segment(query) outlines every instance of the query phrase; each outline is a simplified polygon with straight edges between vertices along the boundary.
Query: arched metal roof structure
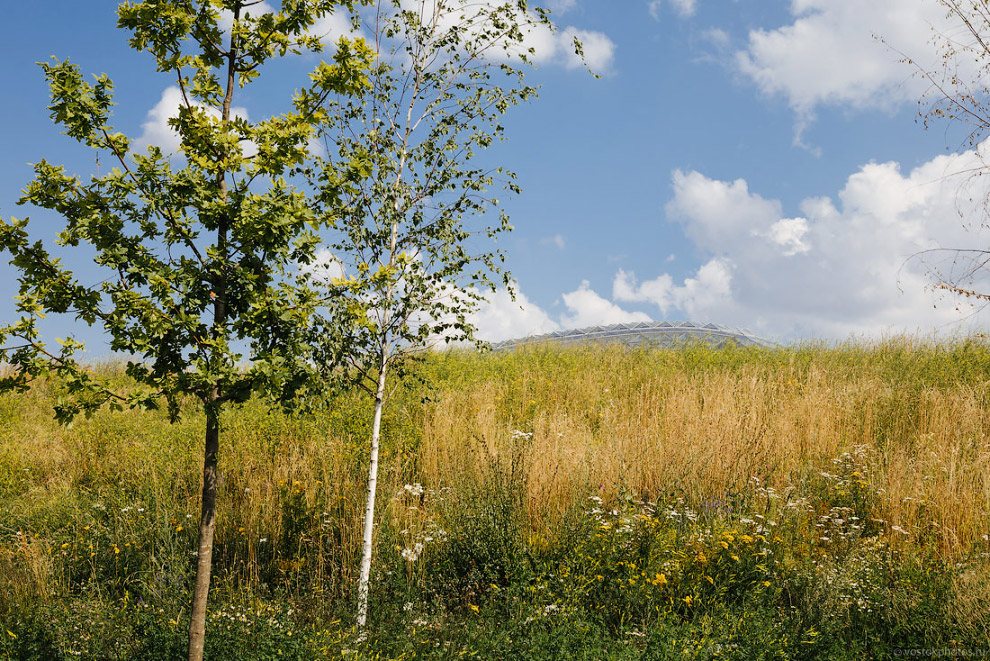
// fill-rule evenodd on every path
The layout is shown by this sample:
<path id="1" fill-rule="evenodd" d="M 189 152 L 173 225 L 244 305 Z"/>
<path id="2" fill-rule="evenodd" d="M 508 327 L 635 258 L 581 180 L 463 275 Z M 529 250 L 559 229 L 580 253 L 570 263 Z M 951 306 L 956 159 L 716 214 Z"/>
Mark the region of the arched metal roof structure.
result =
<path id="1" fill-rule="evenodd" d="M 604 342 L 622 343 L 629 347 L 647 345 L 662 348 L 677 348 L 699 342 L 718 348 L 730 345 L 745 347 L 753 346 L 772 347 L 775 343 L 754 335 L 746 330 L 724 326 L 712 323 L 702 324 L 686 321 L 665 321 L 608 325 L 561 331 L 493 344 L 493 350 L 507 350 L 522 345 L 548 342 L 573 343 Z"/>

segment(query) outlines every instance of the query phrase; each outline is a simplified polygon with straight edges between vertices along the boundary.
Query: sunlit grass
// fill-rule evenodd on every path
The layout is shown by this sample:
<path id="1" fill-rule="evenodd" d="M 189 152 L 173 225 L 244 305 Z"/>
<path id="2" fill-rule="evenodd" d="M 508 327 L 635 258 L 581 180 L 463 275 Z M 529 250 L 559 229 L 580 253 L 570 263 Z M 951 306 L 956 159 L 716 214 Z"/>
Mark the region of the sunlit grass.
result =
<path id="1" fill-rule="evenodd" d="M 371 409 L 361 393 L 343 393 L 316 415 L 290 417 L 253 400 L 227 416 L 221 441 L 219 509 L 210 631 L 216 653 L 249 658 L 339 656 L 342 649 L 374 657 L 454 655 L 454 651 L 509 658 L 521 649 L 603 649 L 616 658 L 687 645 L 696 658 L 753 658 L 747 639 L 790 656 L 830 658 L 899 646 L 972 641 L 989 625 L 990 438 L 990 349 L 979 343 L 930 344 L 914 340 L 772 349 L 633 351 L 612 347 L 538 347 L 487 355 L 462 352 L 431 355 L 417 365 L 386 408 L 379 489 L 384 508 L 378 533 L 372 638 L 357 647 L 351 628 Z M 197 526 L 202 421 L 192 406 L 177 426 L 155 412 L 101 413 L 63 429 L 50 420 L 56 384 L 41 385 L 28 393 L 0 397 L 0 633 L 10 658 L 44 658 L 54 650 L 74 658 L 152 658 L 152 647 L 181 650 Z M 115 630 L 116 650 L 73 639 L 73 627 Z M 120 379 L 118 367 L 101 365 L 94 372 Z"/>

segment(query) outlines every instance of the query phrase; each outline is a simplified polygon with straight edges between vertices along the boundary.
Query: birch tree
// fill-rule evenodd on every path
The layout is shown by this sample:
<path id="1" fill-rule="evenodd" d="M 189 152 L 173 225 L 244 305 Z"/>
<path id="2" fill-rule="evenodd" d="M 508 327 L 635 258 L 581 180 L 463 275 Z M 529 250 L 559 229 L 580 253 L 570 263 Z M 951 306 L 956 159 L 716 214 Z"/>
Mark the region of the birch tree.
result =
<path id="1" fill-rule="evenodd" d="M 0 384 L 1 389 L 23 391 L 39 378 L 59 378 L 67 395 L 56 405 L 55 417 L 63 423 L 103 407 L 165 408 L 174 421 L 181 413 L 180 400 L 191 395 L 205 417 L 200 525 L 189 631 L 189 659 L 202 659 L 214 537 L 222 411 L 260 391 L 283 403 L 303 390 L 313 372 L 304 333 L 320 295 L 298 273 L 298 265 L 309 263 L 335 208 L 337 191 L 353 168 L 316 157 L 325 178 L 320 190 L 301 189 L 293 185 L 292 171 L 314 159 L 310 143 L 329 117 L 323 107 L 325 99 L 362 93 L 373 54 L 361 40 L 341 39 L 330 62 L 321 61 L 293 97 L 286 97 L 285 113 L 252 123 L 230 112 L 236 97 L 274 59 L 307 50 L 322 51 L 320 37 L 309 33 L 318 19 L 334 11 L 353 11 L 353 0 L 285 0 L 276 12 L 256 0 L 148 0 L 120 4 L 118 26 L 130 32 L 130 46 L 153 56 L 157 72 L 168 73 L 181 92 L 182 103 L 171 125 L 181 139 L 180 153 L 173 157 L 154 146 L 139 154 L 129 139 L 112 127 L 113 83 L 105 74 L 88 83 L 76 65 L 55 59 L 41 66 L 51 89 L 50 115 L 66 134 L 87 147 L 112 156 L 115 167 L 86 181 L 43 159 L 34 167 L 35 179 L 26 187 L 21 203 L 52 211 L 65 220 L 54 246 L 31 237 L 27 218 L 0 221 L 0 248 L 9 253 L 20 283 L 16 305 L 22 318 L 0 327 L 0 360 L 15 368 Z M 129 357 L 125 370 L 134 385 L 128 388 L 105 383 L 82 368 L 75 356 L 82 345 L 70 337 L 54 348 L 40 334 L 37 320 L 56 312 L 105 329 L 112 350 Z M 58 254 L 76 250 L 87 245 L 101 274 L 78 277 L 64 265 Z"/>
<path id="2" fill-rule="evenodd" d="M 488 163 L 483 151 L 504 136 L 500 118 L 509 108 L 535 95 L 534 88 L 525 84 L 523 73 L 533 54 L 525 44 L 531 30 L 553 30 L 545 11 L 528 9 L 525 2 L 473 2 L 465 0 L 381 0 L 368 22 L 378 59 L 369 76 L 372 89 L 362 101 L 345 98 L 327 106 L 340 130 L 327 138 L 328 149 L 337 153 L 338 160 L 362 164 L 361 181 L 344 188 L 329 267 L 337 276 L 325 280 L 332 304 L 318 330 L 320 352 L 326 365 L 348 364 L 355 382 L 374 399 L 356 622 L 362 633 L 367 623 L 373 549 L 382 416 L 391 375 L 410 357 L 434 341 L 472 341 L 475 333 L 469 316 L 489 290 L 510 284 L 501 253 L 489 243 L 511 228 L 507 217 L 498 211 L 498 200 L 488 193 L 494 187 L 518 193 L 513 174 Z"/>

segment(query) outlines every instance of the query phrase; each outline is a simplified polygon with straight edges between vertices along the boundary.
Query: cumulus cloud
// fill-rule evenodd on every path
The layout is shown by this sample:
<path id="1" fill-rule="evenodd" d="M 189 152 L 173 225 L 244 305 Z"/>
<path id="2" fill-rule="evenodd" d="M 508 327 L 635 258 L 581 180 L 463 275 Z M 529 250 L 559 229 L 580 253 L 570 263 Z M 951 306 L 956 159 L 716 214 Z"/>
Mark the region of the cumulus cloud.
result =
<path id="1" fill-rule="evenodd" d="M 532 302 L 523 293 L 517 293 L 514 302 L 506 289 L 501 288 L 489 297 L 468 320 L 477 327 L 479 338 L 491 342 L 497 342 L 553 332 L 560 328 L 559 324 L 552 319 L 546 312 Z"/>
<path id="2" fill-rule="evenodd" d="M 615 45 L 604 33 L 568 27 L 558 33 L 559 50 L 565 67 L 570 69 L 585 66 L 597 73 L 605 73 L 609 70 L 614 59 Z M 580 42 L 583 56 L 575 52 L 574 41 Z"/>
<path id="3" fill-rule="evenodd" d="M 561 316 L 561 326 L 565 328 L 580 328 L 589 326 L 650 321 L 650 316 L 645 313 L 637 311 L 633 312 L 627 311 L 604 298 L 592 290 L 588 281 L 582 281 L 578 289 L 562 295 L 562 299 L 568 311 Z"/>
<path id="4" fill-rule="evenodd" d="M 318 283 L 330 284 L 335 280 L 344 277 L 346 270 L 341 261 L 327 248 L 320 248 L 315 255 L 315 259 L 309 264 L 299 266 L 301 271 L 308 274 Z"/>
<path id="5" fill-rule="evenodd" d="M 331 48 L 338 42 L 341 37 L 356 38 L 367 38 L 361 29 L 356 29 L 352 24 L 349 16 L 342 10 L 321 17 L 309 31 L 312 35 L 320 37 L 322 43 Z"/>
<path id="6" fill-rule="evenodd" d="M 635 274 L 620 269 L 613 282 L 613 297 L 616 301 L 649 303 L 657 306 L 665 318 L 675 309 L 681 311 L 688 318 L 699 318 L 731 299 L 732 262 L 723 258 L 713 258 L 699 268 L 695 277 L 686 278 L 682 285 L 675 285 L 672 276 L 664 274 L 650 281 L 638 283 Z"/>
<path id="7" fill-rule="evenodd" d="M 829 105 L 846 107 L 890 109 L 902 103 L 916 100 L 924 90 L 924 81 L 912 77 L 912 70 L 899 61 L 902 57 L 891 48 L 901 50 L 919 61 L 932 34 L 932 28 L 941 33 L 951 29 L 942 4 L 918 0 L 791 0 L 792 23 L 775 29 L 756 29 L 749 32 L 747 48 L 735 54 L 735 67 L 765 94 L 784 97 L 798 115 L 798 133 L 812 120 L 817 107 Z"/>
<path id="8" fill-rule="evenodd" d="M 559 15 L 571 10 L 576 6 L 577 2 L 576 0 L 549 0 L 548 7 L 552 13 Z"/>
<path id="9" fill-rule="evenodd" d="M 674 11 L 679 17 L 686 18 L 694 15 L 696 10 L 696 0 L 666 0 L 666 4 L 670 5 Z M 661 7 L 664 3 L 664 0 L 651 0 L 648 4 L 648 9 L 651 15 L 654 19 L 659 20 L 660 16 Z"/>
<path id="10" fill-rule="evenodd" d="M 951 175 L 984 165 L 976 151 L 939 156 L 905 173 L 897 162 L 867 163 L 847 178 L 844 187 L 833 196 L 811 197 L 799 204 L 800 217 L 785 217 L 781 203 L 750 191 L 746 180 L 720 181 L 696 172 L 673 172 L 673 196 L 666 206 L 667 218 L 680 225 L 706 261 L 696 273 L 679 284 L 668 273 L 640 283 L 634 274 L 619 270 L 612 287 L 615 301 L 653 304 L 665 315 L 679 310 L 691 318 L 757 328 L 770 335 L 799 335 L 803 333 L 840 337 L 854 333 L 875 335 L 884 330 L 925 332 L 967 317 L 973 309 L 942 299 L 931 289 L 931 269 L 939 264 L 916 257 L 923 251 L 943 247 L 978 247 L 986 245 L 990 230 L 981 227 L 982 202 L 988 192 L 982 180 Z"/>
<path id="11" fill-rule="evenodd" d="M 611 324 L 650 321 L 650 315 L 639 311 L 629 312 L 592 290 L 589 281 L 583 281 L 576 290 L 562 295 L 565 310 L 555 318 L 531 301 L 522 293 L 517 291 L 516 300 L 512 301 L 506 290 L 500 289 L 489 297 L 470 318 L 478 329 L 478 336 L 482 339 L 494 342 L 550 333 L 559 330 Z"/>
<path id="12" fill-rule="evenodd" d="M 604 33 L 566 25 L 557 25 L 554 30 L 539 21 L 533 12 L 514 9 L 515 4 L 499 0 L 482 0 L 475 2 L 465 2 L 461 0 L 445 3 L 446 11 L 436 12 L 437 0 L 413 0 L 401 0 L 403 7 L 420 11 L 426 16 L 438 15 L 440 27 L 466 26 L 468 32 L 480 30 L 482 20 L 492 9 L 506 7 L 511 8 L 523 34 L 522 44 L 507 50 L 495 49 L 488 52 L 493 57 L 511 57 L 523 54 L 530 56 L 537 65 L 560 65 L 570 69 L 586 66 L 598 73 L 608 73 L 614 58 L 615 43 Z M 550 8 L 561 13 L 576 6 L 575 0 L 559 0 Z M 575 53 L 574 39 L 581 42 L 584 55 L 584 60 Z"/>

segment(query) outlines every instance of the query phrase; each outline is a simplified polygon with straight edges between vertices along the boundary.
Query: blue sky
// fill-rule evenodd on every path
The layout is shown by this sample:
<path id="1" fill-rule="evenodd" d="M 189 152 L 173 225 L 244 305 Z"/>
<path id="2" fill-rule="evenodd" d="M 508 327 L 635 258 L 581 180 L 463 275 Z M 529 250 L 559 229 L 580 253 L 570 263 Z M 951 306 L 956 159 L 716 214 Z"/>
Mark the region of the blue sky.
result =
<path id="1" fill-rule="evenodd" d="M 941 126 L 926 132 L 916 121 L 918 99 L 927 87 L 900 59 L 899 50 L 927 67 L 938 60 L 930 36 L 955 30 L 935 0 L 612 0 L 556 0 L 549 3 L 558 27 L 581 34 L 596 79 L 570 60 L 560 42 L 540 40 L 531 82 L 540 86 L 540 99 L 512 110 L 505 123 L 508 139 L 486 157 L 518 173 L 523 194 L 505 202 L 516 230 L 501 242 L 521 295 L 514 304 L 500 291 L 476 317 L 482 335 L 493 341 L 570 327 L 640 320 L 686 319 L 743 327 L 776 340 L 980 331 L 985 318 L 952 298 L 932 291 L 924 263 L 908 258 L 927 247 L 983 246 L 979 208 L 966 204 L 967 194 L 986 195 L 982 182 L 952 175 L 978 164 L 978 155 L 966 150 L 958 130 Z M 0 106 L 0 215 L 33 218 L 33 230 L 50 237 L 59 220 L 14 204 L 32 175 L 28 164 L 44 158 L 85 177 L 94 170 L 92 154 L 62 135 L 47 117 L 47 90 L 37 63 L 52 55 L 78 62 L 87 73 L 108 73 L 117 85 L 117 129 L 153 141 L 168 113 L 170 78 L 154 73 L 150 57 L 127 48 L 126 33 L 115 29 L 115 3 L 50 0 L 44 3 L 7 3 L 0 33 L 3 85 L 9 100 Z M 277 83 L 238 101 L 252 118 L 274 111 L 314 64 L 309 58 L 281 65 Z M 99 333 L 57 318 L 47 325 L 54 337 L 74 333 L 90 343 L 91 356 L 100 354 Z M 4 264 L 0 269 L 0 318 L 11 318 L 16 272 Z M 86 280 L 88 255 L 79 251 L 64 256 Z"/>

